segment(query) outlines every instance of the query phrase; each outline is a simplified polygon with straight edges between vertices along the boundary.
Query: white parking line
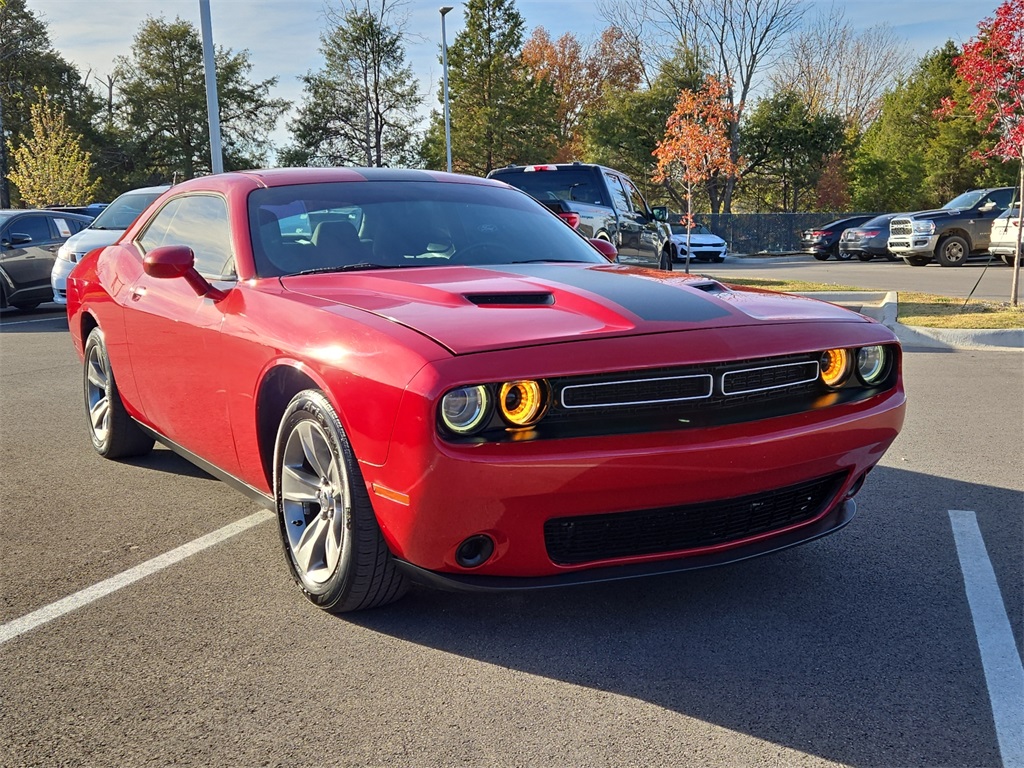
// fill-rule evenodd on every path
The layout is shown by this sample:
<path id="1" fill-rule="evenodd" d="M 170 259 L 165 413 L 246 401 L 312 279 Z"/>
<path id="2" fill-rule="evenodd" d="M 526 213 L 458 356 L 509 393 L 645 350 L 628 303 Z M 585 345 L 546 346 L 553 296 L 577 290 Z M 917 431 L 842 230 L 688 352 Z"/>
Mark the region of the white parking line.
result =
<path id="1" fill-rule="evenodd" d="M 1024 667 L 1016 647 L 1010 624 L 990 560 L 973 511 L 949 510 L 955 543 L 964 578 L 966 592 L 974 624 L 991 705 L 999 747 L 1004 768 L 1024 768 Z"/>
<path id="2" fill-rule="evenodd" d="M 0 645 L 20 635 L 170 566 L 203 550 L 274 518 L 274 514 L 266 510 L 260 511 L 174 549 L 67 597 L 0 626 Z"/>
<path id="3" fill-rule="evenodd" d="M 67 321 L 67 317 L 64 315 L 57 315 L 57 316 L 32 320 L 14 321 L 4 322 L 0 323 L 0 330 L 4 327 L 9 326 L 45 322 L 51 322 L 56 320 Z"/>

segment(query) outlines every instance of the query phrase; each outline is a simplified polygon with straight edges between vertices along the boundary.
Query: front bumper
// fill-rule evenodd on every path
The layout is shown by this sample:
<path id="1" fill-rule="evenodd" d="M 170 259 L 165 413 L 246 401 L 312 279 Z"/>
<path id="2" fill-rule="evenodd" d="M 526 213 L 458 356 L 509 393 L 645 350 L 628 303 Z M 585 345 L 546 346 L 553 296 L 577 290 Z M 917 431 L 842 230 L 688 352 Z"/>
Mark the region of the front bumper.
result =
<path id="1" fill-rule="evenodd" d="M 51 272 L 51 287 L 53 294 L 53 302 L 66 306 L 67 300 L 67 278 L 76 264 L 57 257 Z"/>
<path id="2" fill-rule="evenodd" d="M 938 242 L 938 235 L 929 236 L 916 234 L 890 237 L 887 247 L 890 252 L 898 256 L 922 255 L 933 256 Z"/>

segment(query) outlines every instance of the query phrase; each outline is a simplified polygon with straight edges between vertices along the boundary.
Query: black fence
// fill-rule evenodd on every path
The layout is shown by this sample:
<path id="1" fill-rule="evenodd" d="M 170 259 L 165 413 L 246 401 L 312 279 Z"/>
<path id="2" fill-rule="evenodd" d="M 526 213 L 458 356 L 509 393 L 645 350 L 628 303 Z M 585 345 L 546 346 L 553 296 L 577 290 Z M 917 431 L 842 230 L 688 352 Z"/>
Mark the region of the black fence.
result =
<path id="1" fill-rule="evenodd" d="M 693 218 L 726 241 L 730 253 L 782 253 L 799 251 L 801 234 L 804 230 L 817 229 L 832 221 L 857 215 L 853 213 L 820 212 L 816 213 L 764 213 L 742 214 L 695 214 Z"/>

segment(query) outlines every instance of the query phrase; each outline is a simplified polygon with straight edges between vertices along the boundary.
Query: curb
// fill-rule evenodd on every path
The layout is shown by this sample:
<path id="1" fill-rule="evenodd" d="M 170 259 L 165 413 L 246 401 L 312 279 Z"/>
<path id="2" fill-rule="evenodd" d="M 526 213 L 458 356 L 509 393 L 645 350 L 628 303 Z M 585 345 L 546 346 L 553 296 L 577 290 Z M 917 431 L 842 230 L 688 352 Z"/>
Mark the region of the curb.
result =
<path id="1" fill-rule="evenodd" d="M 840 305 L 874 319 L 892 329 L 904 346 L 939 350 L 968 349 L 992 351 L 1024 351 L 1024 329 L 942 329 L 905 325 L 898 322 L 898 297 L 896 291 L 882 292 L 802 292 L 798 294 Z"/>

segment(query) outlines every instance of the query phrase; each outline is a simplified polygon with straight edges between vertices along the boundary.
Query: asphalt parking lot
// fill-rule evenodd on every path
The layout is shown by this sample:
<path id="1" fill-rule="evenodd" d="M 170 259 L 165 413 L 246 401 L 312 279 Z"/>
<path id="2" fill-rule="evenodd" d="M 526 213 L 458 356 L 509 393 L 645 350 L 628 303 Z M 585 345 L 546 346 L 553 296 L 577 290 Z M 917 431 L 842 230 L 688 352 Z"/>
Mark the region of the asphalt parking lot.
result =
<path id="1" fill-rule="evenodd" d="M 998 766 L 1024 762 L 1024 672 L 1024 495 L 1022 354 L 1017 352 L 907 350 L 904 364 L 909 403 L 905 429 L 858 496 L 859 515 L 845 530 L 818 542 L 738 565 L 665 578 L 518 595 L 462 595 L 419 589 L 388 608 L 338 619 L 311 608 L 288 579 L 275 527 L 254 503 L 165 450 L 132 462 L 106 462 L 93 453 L 84 425 L 79 366 L 61 316 L 52 306 L 29 313 L 1 313 L 0 327 L 0 765 L 173 765 L 633 766 L 725 765 Z M 223 539 L 202 549 L 194 542 L 219 531 Z M 954 276 L 970 270 L 906 269 Z M 839 263 L 836 269 L 903 266 Z"/>

